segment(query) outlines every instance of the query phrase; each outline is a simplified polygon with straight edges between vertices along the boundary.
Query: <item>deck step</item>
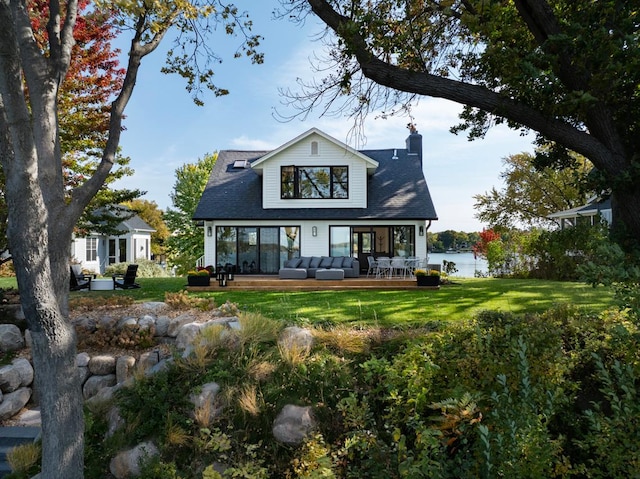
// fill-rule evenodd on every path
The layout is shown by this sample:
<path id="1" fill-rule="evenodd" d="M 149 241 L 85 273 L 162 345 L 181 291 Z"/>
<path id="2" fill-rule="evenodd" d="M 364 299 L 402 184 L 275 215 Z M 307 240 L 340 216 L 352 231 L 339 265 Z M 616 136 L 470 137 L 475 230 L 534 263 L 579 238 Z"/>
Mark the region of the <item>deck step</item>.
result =
<path id="1" fill-rule="evenodd" d="M 0 427 L 0 478 L 4 477 L 12 472 L 6 460 L 7 453 L 13 448 L 19 445 L 31 442 L 33 442 L 39 438 L 41 429 L 38 427 L 23 427 L 18 426 L 14 427 Z"/>
<path id="2" fill-rule="evenodd" d="M 347 290 L 351 289 L 370 290 L 411 290 L 417 288 L 416 279 L 404 279 L 400 278 L 386 279 L 379 279 L 362 277 L 358 278 L 346 278 L 342 280 L 317 280 L 312 278 L 302 279 L 280 279 L 276 276 L 262 277 L 237 276 L 233 281 L 228 281 L 226 287 L 220 287 L 214 280 L 209 287 L 188 287 L 187 290 L 195 292 L 214 291 L 252 290 L 296 291 Z M 419 289 L 430 289 L 422 287 Z"/>

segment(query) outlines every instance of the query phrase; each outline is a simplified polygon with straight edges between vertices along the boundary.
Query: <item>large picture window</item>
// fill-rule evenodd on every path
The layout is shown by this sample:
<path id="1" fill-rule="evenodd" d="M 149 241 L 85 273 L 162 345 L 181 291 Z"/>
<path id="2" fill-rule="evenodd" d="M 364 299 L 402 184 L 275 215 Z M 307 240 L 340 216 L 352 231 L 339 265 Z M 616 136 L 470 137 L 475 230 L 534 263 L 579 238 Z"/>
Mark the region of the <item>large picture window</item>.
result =
<path id="1" fill-rule="evenodd" d="M 348 198 L 348 166 L 307 167 L 285 166 L 281 168 L 281 197 L 284 199 L 344 199 Z"/>

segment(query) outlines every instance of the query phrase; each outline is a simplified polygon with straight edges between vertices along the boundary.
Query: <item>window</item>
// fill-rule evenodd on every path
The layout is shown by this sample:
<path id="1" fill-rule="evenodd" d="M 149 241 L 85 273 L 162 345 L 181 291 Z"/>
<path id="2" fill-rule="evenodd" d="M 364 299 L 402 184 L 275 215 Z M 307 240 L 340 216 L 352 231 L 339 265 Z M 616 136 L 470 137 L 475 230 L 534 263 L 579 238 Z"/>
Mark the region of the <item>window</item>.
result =
<path id="1" fill-rule="evenodd" d="M 284 199 L 343 199 L 348 198 L 348 167 L 344 166 L 320 167 L 304 167 L 286 166 L 281 168 L 281 197 Z"/>
<path id="2" fill-rule="evenodd" d="M 319 154 L 318 146 L 318 142 L 316 141 L 312 141 L 311 144 L 311 155 L 316 156 Z"/>
<path id="3" fill-rule="evenodd" d="M 97 255 L 98 239 L 94 237 L 86 238 L 86 261 L 97 261 Z"/>

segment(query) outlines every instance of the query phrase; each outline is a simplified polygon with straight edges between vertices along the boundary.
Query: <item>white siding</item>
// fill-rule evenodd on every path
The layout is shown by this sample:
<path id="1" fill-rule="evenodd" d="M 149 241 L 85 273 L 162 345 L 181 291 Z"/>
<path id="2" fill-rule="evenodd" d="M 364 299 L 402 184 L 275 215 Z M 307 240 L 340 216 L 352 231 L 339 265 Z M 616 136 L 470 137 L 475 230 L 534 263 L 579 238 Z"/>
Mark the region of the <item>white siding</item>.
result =
<path id="1" fill-rule="evenodd" d="M 263 204 L 265 209 L 280 208 L 365 208 L 367 204 L 367 181 L 366 162 L 344 149 L 316 134 L 312 134 L 301 141 L 291 146 L 265 162 L 263 173 Z M 349 199 L 281 199 L 281 166 L 347 166 L 349 170 Z M 318 155 L 312 155 L 311 142 L 318 142 Z"/>

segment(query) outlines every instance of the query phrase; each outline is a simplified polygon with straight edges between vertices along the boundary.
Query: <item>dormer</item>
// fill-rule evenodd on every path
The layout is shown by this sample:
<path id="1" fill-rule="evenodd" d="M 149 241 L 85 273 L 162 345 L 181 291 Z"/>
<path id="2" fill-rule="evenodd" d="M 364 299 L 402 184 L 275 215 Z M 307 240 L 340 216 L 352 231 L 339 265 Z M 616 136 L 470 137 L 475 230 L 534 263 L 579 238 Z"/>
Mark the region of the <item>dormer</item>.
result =
<path id="1" fill-rule="evenodd" d="M 267 209 L 274 208 L 365 208 L 367 204 L 367 177 L 373 174 L 378 166 L 376 161 L 329 136 L 316 128 L 312 129 L 251 163 L 251 168 L 263 177 L 262 184 L 263 207 Z"/>

